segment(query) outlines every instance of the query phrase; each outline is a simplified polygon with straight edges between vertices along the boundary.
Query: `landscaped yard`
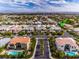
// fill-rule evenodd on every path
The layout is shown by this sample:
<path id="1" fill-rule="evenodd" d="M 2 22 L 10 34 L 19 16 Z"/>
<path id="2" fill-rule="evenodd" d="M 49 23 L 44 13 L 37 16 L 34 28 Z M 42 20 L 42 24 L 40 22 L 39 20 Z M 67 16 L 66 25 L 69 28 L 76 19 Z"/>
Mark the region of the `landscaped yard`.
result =
<path id="1" fill-rule="evenodd" d="M 62 58 L 78 58 L 79 56 L 78 54 L 73 56 L 69 56 L 70 54 L 73 55 L 70 53 L 74 53 L 72 52 L 70 52 L 67 54 L 64 53 L 66 52 L 58 50 L 55 43 L 55 38 L 52 38 L 52 37 L 48 39 L 49 41 L 49 43 L 51 55 L 53 58 L 59 58 L 57 59 Z"/>
<path id="2" fill-rule="evenodd" d="M 28 50 L 24 50 L 23 53 L 20 54 L 20 52 L 18 56 L 7 55 L 6 53 L 2 55 L 0 55 L 1 58 L 31 58 L 33 55 L 36 43 L 36 39 L 34 38 L 32 38 L 31 41 L 30 45 L 30 49 Z M 0 53 L 2 53 L 5 49 L 6 51 L 6 47 L 1 47 L 0 49 Z M 5 46 L 7 46 L 6 44 Z M 17 52 L 17 51 L 16 50 L 16 52 Z"/>
<path id="3" fill-rule="evenodd" d="M 65 54 L 63 51 L 58 51 L 55 44 L 55 38 L 49 38 L 49 43 L 51 55 L 53 58 L 62 58 L 66 55 Z"/>
<path id="4" fill-rule="evenodd" d="M 32 57 L 35 49 L 36 41 L 35 37 L 34 36 L 31 40 L 30 48 L 28 52 L 29 53 L 26 57 L 28 58 Z"/>

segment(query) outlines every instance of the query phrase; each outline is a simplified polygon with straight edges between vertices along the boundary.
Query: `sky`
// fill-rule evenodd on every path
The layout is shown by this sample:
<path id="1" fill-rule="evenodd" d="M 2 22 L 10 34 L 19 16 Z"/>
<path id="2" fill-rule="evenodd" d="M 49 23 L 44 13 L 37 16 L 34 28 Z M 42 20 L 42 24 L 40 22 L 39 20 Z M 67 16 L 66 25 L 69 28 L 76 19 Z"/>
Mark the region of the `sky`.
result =
<path id="1" fill-rule="evenodd" d="M 79 0 L 66 0 L 64 1 L 75 2 L 79 2 Z"/>
<path id="2" fill-rule="evenodd" d="M 0 0 L 0 13 L 35 13 L 46 12 L 44 13 L 49 12 L 49 13 L 58 12 L 79 12 L 79 7 L 78 9 L 79 5 L 79 0 L 15 0 L 15 3 L 14 0 Z"/>

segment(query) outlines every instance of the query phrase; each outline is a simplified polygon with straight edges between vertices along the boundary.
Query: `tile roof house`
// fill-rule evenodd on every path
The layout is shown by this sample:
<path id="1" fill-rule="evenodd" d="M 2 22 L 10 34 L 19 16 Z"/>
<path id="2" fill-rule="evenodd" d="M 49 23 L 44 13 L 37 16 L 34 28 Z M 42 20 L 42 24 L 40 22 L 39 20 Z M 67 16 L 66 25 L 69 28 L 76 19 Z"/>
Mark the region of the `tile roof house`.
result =
<path id="1" fill-rule="evenodd" d="M 73 26 L 69 24 L 65 24 L 64 27 L 66 29 L 73 29 Z"/>
<path id="2" fill-rule="evenodd" d="M 78 35 L 79 35 L 79 28 L 76 28 L 72 29 L 72 31 Z"/>
<path id="3" fill-rule="evenodd" d="M 22 30 L 21 26 L 17 25 L 11 25 L 13 26 L 9 26 L 8 30 L 11 31 L 15 32 L 16 33 Z"/>
<path id="4" fill-rule="evenodd" d="M 12 31 L 17 33 L 18 32 L 22 30 L 21 26 L 17 25 L 1 25 L 0 27 L 0 31 Z"/>
<path id="5" fill-rule="evenodd" d="M 56 38 L 56 42 L 55 43 L 58 50 L 67 51 L 77 51 L 78 49 L 78 45 L 77 45 L 75 40 L 71 38 L 67 37 L 69 38 Z"/>
<path id="6" fill-rule="evenodd" d="M 51 33 L 52 31 L 53 30 L 61 31 L 61 28 L 60 27 L 55 25 L 51 25 L 49 30 L 50 30 Z"/>
<path id="7" fill-rule="evenodd" d="M 27 51 L 29 49 L 30 39 L 29 37 L 14 37 L 16 38 L 12 38 L 8 44 L 7 48 L 14 49 L 20 49 L 25 48 L 26 49 L 27 47 Z"/>

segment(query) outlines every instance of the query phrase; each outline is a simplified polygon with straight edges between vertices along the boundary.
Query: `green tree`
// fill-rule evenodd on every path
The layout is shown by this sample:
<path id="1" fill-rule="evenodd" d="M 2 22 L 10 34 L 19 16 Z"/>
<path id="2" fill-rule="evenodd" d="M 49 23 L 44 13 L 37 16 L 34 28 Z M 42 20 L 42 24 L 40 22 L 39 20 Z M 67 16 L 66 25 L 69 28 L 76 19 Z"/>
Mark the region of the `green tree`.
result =
<path id="1" fill-rule="evenodd" d="M 17 34 L 20 36 L 22 36 L 26 34 L 25 31 L 21 31 Z"/>
<path id="2" fill-rule="evenodd" d="M 12 32 L 7 31 L 1 34 L 4 36 L 11 37 L 12 36 Z"/>

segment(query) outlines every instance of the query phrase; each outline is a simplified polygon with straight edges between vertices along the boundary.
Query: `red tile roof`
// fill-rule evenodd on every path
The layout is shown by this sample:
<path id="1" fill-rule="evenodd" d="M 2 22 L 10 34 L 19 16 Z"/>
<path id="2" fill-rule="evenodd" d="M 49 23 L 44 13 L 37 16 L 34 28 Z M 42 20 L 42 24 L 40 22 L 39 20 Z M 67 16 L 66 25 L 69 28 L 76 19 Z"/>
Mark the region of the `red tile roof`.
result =
<path id="1" fill-rule="evenodd" d="M 28 37 L 16 37 L 10 40 L 10 44 L 22 43 L 26 43 L 30 42 L 30 38 Z"/>
<path id="2" fill-rule="evenodd" d="M 75 40 L 71 38 L 57 38 L 56 40 L 56 44 L 61 45 L 69 44 L 69 45 L 78 47 Z"/>

